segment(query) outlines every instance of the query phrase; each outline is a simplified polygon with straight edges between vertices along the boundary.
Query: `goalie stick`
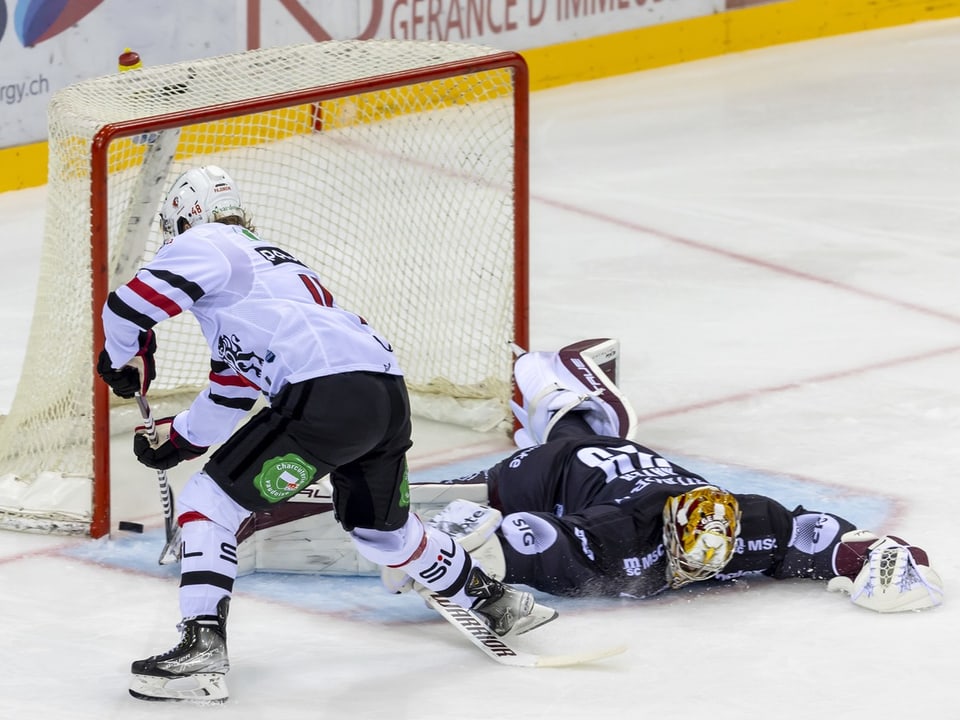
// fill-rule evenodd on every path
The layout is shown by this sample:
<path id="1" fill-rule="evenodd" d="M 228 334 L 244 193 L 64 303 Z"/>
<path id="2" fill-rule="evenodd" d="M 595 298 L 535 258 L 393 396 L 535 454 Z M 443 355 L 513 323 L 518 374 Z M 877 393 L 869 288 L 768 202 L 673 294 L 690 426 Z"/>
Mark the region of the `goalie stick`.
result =
<path id="1" fill-rule="evenodd" d="M 125 239 L 116 254 L 112 269 L 111 286 L 115 286 L 117 278 L 127 278 L 136 272 L 142 262 L 151 226 L 156 216 L 159 203 L 157 197 L 162 191 L 179 142 L 180 129 L 155 132 L 145 143 L 144 159 L 126 210 L 125 229 Z"/>
<path id="2" fill-rule="evenodd" d="M 148 135 L 132 138 L 135 144 L 144 146 L 143 159 L 125 211 L 123 241 L 115 254 L 114 264 L 111 270 L 111 287 L 116 286 L 116 278 L 126 278 L 135 273 L 141 264 L 150 230 L 156 215 L 169 170 L 174 160 L 181 132 L 179 128 L 152 132 Z M 128 49 L 119 59 L 119 69 L 121 73 L 127 73 L 133 83 L 139 80 L 137 69 L 141 67 L 140 57 Z M 187 90 L 187 81 L 151 91 L 161 97 L 181 94 Z M 186 81 L 192 80 L 194 76 L 193 68 L 188 68 Z M 147 91 L 132 90 L 134 94 Z M 136 65 L 127 65 L 134 60 Z M 124 56 L 129 54 L 133 59 Z"/>
<path id="3" fill-rule="evenodd" d="M 626 651 L 626 645 L 621 645 L 562 654 L 548 655 L 528 652 L 517 649 L 512 644 L 513 637 L 509 635 L 501 637 L 492 632 L 489 627 L 468 610 L 437 594 L 424 587 L 418 587 L 417 590 L 429 607 L 437 612 L 490 658 L 500 664 L 516 667 L 562 667 L 588 663 L 620 654 Z"/>
<path id="4" fill-rule="evenodd" d="M 166 542 L 159 556 L 158 563 L 162 565 L 176 563 L 180 558 L 180 528 L 176 521 L 174 513 L 174 497 L 165 470 L 156 470 L 164 517 L 164 521 Z M 152 447 L 156 447 L 159 443 L 159 439 L 151 408 L 145 396 L 137 392 L 136 399 L 143 421 L 146 436 Z"/>

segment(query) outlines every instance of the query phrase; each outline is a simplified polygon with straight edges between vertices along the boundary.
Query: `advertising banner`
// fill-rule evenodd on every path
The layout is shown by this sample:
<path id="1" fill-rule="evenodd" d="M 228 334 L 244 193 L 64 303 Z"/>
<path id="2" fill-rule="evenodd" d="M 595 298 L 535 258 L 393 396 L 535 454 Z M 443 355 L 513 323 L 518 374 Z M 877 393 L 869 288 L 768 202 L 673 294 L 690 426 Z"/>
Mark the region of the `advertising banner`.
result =
<path id="1" fill-rule="evenodd" d="M 240 51 L 245 49 L 333 39 L 370 38 L 463 41 L 517 51 L 722 11 L 725 0 L 151 0 L 0 0 L 0 148 L 38 142 L 46 139 L 46 107 L 53 93 L 75 81 L 116 71 L 117 56 L 128 46 L 135 49 L 147 63 L 155 65 Z"/>
<path id="2" fill-rule="evenodd" d="M 144 57 L 157 64 L 232 52 L 242 46 L 244 36 L 238 31 L 243 3 L 178 0 L 0 0 L 0 148 L 45 140 L 47 102 L 56 91 L 76 81 L 117 71 L 117 58 L 126 46 L 136 46 Z"/>
<path id="3" fill-rule="evenodd" d="M 385 38 L 468 42 L 512 50 L 521 50 L 720 12 L 726 7 L 724 0 L 277 0 L 254 3 L 260 6 L 260 12 L 251 13 L 249 31 L 253 42 L 268 46 L 298 41 L 350 38 Z"/>

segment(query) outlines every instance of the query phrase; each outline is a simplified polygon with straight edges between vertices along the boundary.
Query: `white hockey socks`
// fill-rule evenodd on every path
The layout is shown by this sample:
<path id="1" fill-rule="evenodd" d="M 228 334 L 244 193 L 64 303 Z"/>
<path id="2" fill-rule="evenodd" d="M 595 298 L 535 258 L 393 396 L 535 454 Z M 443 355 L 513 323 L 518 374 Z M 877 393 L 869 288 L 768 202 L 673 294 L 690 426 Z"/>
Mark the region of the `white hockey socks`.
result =
<path id="1" fill-rule="evenodd" d="M 445 608 L 448 601 L 469 611 L 500 637 L 527 632 L 557 617 L 557 612 L 551 608 L 538 604 L 531 593 L 518 590 L 501 582 L 506 572 L 505 558 L 496 531 L 501 521 L 501 512 L 463 499 L 451 502 L 423 527 L 421 539 L 412 555 L 403 562 L 388 564 L 384 562 L 385 554 L 376 551 L 378 564 L 385 565 L 381 574 L 383 584 L 394 593 L 415 588 L 428 599 L 428 604 L 439 602 L 442 597 Z M 376 541 L 370 531 L 360 531 L 364 542 Z"/>
<path id="2" fill-rule="evenodd" d="M 382 583 L 390 592 L 401 593 L 413 588 L 415 582 L 434 591 L 444 593 L 444 587 L 437 587 L 434 579 L 441 580 L 455 572 L 455 567 L 465 574 L 473 564 L 479 565 L 490 578 L 500 581 L 505 575 L 505 561 L 503 552 L 495 532 L 500 523 L 501 515 L 497 510 L 466 500 L 460 499 L 453 501 L 428 521 L 422 531 L 424 550 L 407 543 L 403 552 L 408 561 L 380 562 L 372 558 L 368 558 L 382 565 L 381 576 Z M 450 547 L 447 537 L 458 546 L 454 553 L 444 549 Z M 470 601 L 463 596 L 464 607 L 470 607 Z M 450 563 L 445 573 L 439 570 Z M 453 586 L 447 581 L 446 589 Z M 367 534 L 373 531 L 360 531 Z"/>
<path id="3" fill-rule="evenodd" d="M 394 592 L 401 592 L 412 587 L 413 581 L 447 597 L 463 607 L 470 607 L 472 602 L 464 592 L 466 578 L 472 564 L 468 555 L 452 538 L 434 528 L 426 527 L 415 514 L 411 513 L 404 527 L 396 531 L 380 531 L 371 529 L 355 528 L 352 533 L 358 551 L 367 559 L 384 568 L 381 575 L 385 586 Z"/>
<path id="4" fill-rule="evenodd" d="M 202 616 L 216 616 L 218 604 L 222 598 L 231 596 L 238 566 L 236 535 L 218 524 L 206 519 L 195 519 L 182 524 L 182 537 L 181 577 L 179 595 L 181 615 L 184 619 Z"/>

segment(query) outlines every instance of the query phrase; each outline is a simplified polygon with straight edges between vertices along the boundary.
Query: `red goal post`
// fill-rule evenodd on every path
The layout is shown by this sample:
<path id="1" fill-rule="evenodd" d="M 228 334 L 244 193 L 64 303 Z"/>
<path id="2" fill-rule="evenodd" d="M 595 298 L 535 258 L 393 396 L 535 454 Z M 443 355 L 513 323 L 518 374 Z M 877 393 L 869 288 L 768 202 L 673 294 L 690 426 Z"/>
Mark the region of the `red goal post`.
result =
<path id="1" fill-rule="evenodd" d="M 519 54 L 459 43 L 369 40 L 304 44 L 142 69 L 82 82 L 60 91 L 51 101 L 49 198 L 38 294 L 24 368 L 11 412 L 0 424 L 0 527 L 103 536 L 110 531 L 110 435 L 136 423 L 136 408 L 114 399 L 93 370 L 103 339 L 99 312 L 110 290 L 128 279 L 160 246 L 156 215 L 172 179 L 189 167 L 210 163 L 222 165 L 236 180 L 259 233 L 317 269 L 340 304 L 363 315 L 392 341 L 408 381 L 415 415 L 493 431 L 510 429 L 511 343 L 528 346 L 528 81 L 525 63 Z M 151 404 L 163 414 L 180 410 L 206 384 L 210 354 L 192 318 L 177 317 L 158 326 L 158 378 L 151 387 Z M 88 513 L 81 508 L 85 492 L 90 498 Z"/>

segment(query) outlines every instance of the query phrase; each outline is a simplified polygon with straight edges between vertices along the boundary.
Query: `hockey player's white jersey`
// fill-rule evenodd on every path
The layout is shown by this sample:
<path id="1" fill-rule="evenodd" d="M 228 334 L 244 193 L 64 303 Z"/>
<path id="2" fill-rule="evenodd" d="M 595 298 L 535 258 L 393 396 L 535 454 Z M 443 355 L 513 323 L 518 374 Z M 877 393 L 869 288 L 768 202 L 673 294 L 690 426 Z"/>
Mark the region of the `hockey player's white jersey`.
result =
<path id="1" fill-rule="evenodd" d="M 337 306 L 316 272 L 285 251 L 266 242 L 244 228 L 210 222 L 187 230 L 161 249 L 129 282 L 110 293 L 102 314 L 108 354 L 115 369 L 123 366 L 137 353 L 140 332 L 187 310 L 194 314 L 212 352 L 210 385 L 174 423 L 176 431 L 198 446 L 208 446 L 224 440 L 261 394 L 272 399 L 288 384 L 337 373 L 363 371 L 402 375 L 391 346 L 360 317 Z"/>

